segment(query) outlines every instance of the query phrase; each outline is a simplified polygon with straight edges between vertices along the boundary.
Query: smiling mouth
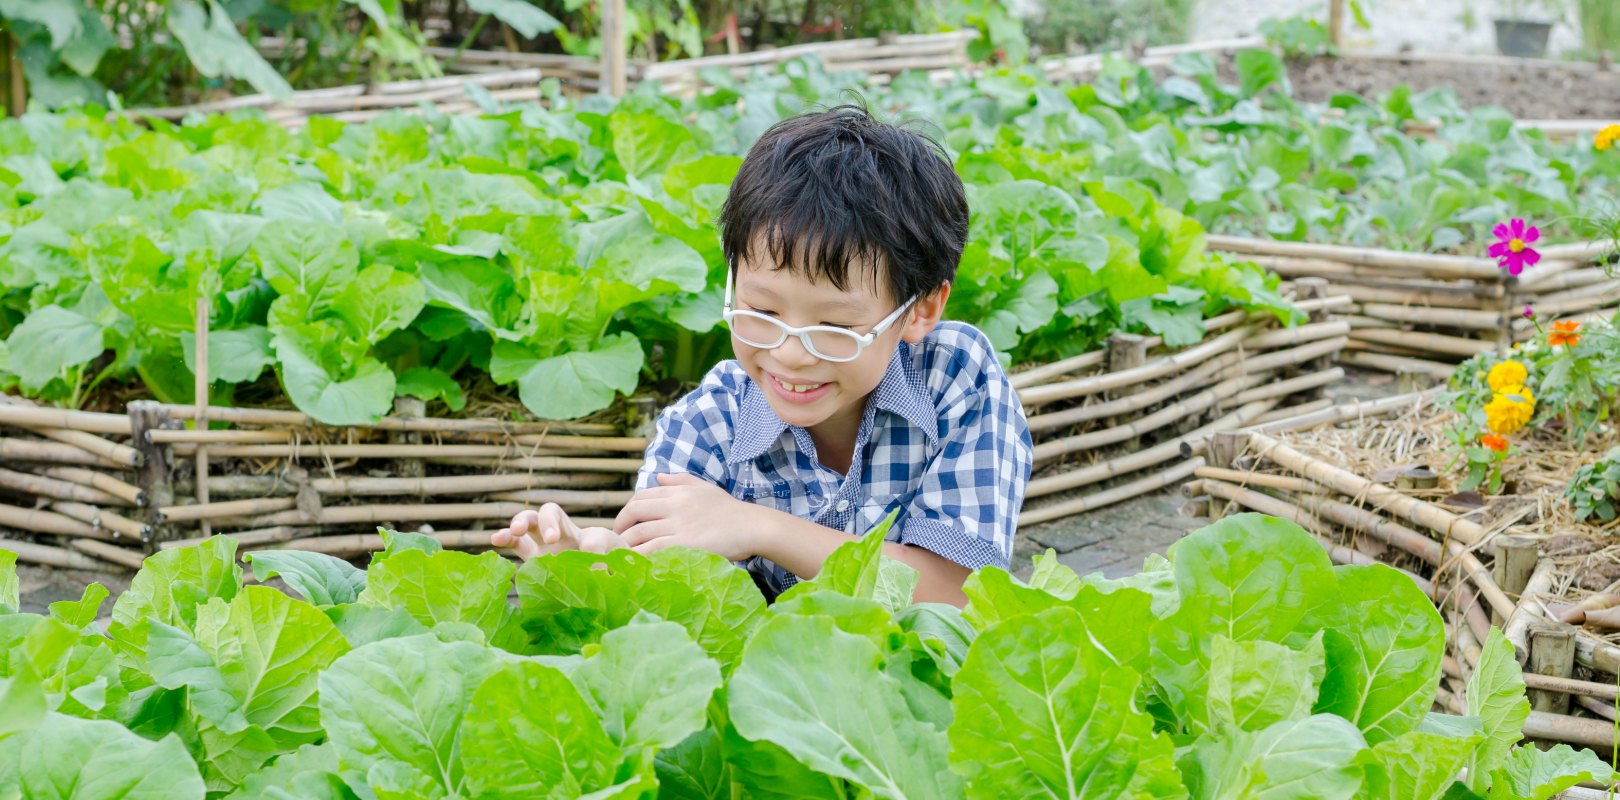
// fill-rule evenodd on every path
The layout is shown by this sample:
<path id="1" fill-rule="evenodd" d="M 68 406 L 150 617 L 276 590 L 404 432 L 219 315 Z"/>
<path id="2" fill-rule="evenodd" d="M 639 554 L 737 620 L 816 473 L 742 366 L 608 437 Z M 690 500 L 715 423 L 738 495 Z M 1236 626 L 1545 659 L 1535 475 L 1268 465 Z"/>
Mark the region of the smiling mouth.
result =
<path id="1" fill-rule="evenodd" d="M 784 391 L 800 394 L 810 393 L 827 385 L 826 383 L 789 383 L 774 375 L 769 376 L 777 386 Z"/>

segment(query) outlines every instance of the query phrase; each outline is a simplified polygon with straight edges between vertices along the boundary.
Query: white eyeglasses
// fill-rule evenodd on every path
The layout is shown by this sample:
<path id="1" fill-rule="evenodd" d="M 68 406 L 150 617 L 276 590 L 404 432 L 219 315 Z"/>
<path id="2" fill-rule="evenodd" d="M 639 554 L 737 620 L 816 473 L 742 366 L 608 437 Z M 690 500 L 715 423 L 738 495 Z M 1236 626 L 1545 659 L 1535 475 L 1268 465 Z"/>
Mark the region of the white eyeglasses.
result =
<path id="1" fill-rule="evenodd" d="M 750 346 L 761 349 L 773 349 L 782 345 L 790 335 L 797 336 L 808 352 L 820 359 L 835 362 L 848 362 L 857 359 L 863 350 L 898 319 L 915 301 L 915 296 L 901 305 L 865 334 L 859 334 L 847 329 L 821 325 L 801 327 L 790 326 L 773 317 L 750 310 L 732 310 L 733 280 L 732 271 L 728 269 L 723 308 L 723 318 L 737 338 Z"/>

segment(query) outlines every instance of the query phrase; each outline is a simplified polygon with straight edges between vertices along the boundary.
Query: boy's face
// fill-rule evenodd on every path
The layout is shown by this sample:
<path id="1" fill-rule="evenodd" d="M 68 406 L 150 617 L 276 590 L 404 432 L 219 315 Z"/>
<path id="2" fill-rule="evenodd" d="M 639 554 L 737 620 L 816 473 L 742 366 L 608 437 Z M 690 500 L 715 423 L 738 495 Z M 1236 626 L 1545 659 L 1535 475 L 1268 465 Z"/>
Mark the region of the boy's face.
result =
<path id="1" fill-rule="evenodd" d="M 866 398 L 880 383 L 900 341 L 918 342 L 937 324 L 948 294 L 948 287 L 919 299 L 851 362 L 826 361 L 809 352 L 798 337 L 790 336 L 774 350 L 753 347 L 733 336 L 732 342 L 739 363 L 764 392 L 773 410 L 786 423 L 808 429 L 820 427 L 852 433 L 863 413 Z M 824 325 L 847 328 L 858 334 L 867 334 L 906 299 L 888 298 L 888 290 L 876 288 L 870 274 L 853 275 L 844 291 L 827 282 L 815 282 L 793 270 L 770 268 L 753 259 L 741 259 L 736 273 L 734 308 L 762 313 L 795 327 Z M 753 250 L 758 255 L 769 251 L 762 247 Z"/>

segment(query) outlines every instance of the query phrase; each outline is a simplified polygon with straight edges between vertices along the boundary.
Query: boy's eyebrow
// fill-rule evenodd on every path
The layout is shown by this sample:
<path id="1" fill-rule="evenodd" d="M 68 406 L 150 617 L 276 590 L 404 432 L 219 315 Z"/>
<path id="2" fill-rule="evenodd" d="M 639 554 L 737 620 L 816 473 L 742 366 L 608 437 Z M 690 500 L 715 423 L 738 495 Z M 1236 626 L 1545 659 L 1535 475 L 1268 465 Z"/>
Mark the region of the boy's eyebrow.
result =
<path id="1" fill-rule="evenodd" d="M 836 311 L 852 313 L 864 313 L 870 310 L 867 305 L 855 300 L 842 299 L 819 302 L 816 307 L 823 312 Z M 781 295 L 772 289 L 764 286 L 751 285 L 747 287 L 750 294 L 758 295 L 769 301 L 781 301 Z M 739 286 L 739 295 L 742 293 Z"/>

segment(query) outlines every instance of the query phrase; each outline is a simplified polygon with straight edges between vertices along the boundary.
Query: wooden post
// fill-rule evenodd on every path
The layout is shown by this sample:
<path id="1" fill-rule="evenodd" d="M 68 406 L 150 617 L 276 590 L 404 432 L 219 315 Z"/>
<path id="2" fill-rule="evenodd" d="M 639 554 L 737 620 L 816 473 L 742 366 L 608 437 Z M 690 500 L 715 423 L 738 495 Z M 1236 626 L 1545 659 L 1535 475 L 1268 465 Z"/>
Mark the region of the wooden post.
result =
<path id="1" fill-rule="evenodd" d="M 131 420 L 131 442 L 143 455 L 143 463 L 136 469 L 137 483 L 146 501 L 140 514 L 151 530 L 145 543 L 148 552 L 155 552 L 159 544 L 172 536 L 173 526 L 164 522 L 157 509 L 173 505 L 174 495 L 169 448 L 151 441 L 148 432 L 170 427 L 168 416 L 155 401 L 134 401 L 128 404 L 128 413 Z"/>
<path id="2" fill-rule="evenodd" d="M 425 401 L 414 397 L 400 397 L 395 400 L 394 408 L 396 417 L 409 418 L 425 417 Z M 421 458 L 401 458 L 396 463 L 398 476 L 406 478 L 421 478 L 425 476 L 425 465 Z M 418 445 L 422 443 L 421 433 L 413 431 L 398 431 L 389 433 L 389 441 L 393 444 L 401 444 Z"/>
<path id="3" fill-rule="evenodd" d="M 1233 468 L 1241 451 L 1245 446 L 1248 440 L 1247 434 L 1233 431 L 1220 431 L 1212 434 L 1206 448 L 1205 458 L 1209 466 L 1224 469 Z M 1208 519 L 1212 523 L 1224 517 L 1230 509 L 1236 506 L 1233 502 L 1210 495 L 1208 502 Z"/>
<path id="4" fill-rule="evenodd" d="M 1426 390 L 1434 384 L 1434 378 L 1428 370 L 1408 365 L 1399 367 L 1397 371 L 1397 393 L 1402 394 L 1412 394 Z"/>
<path id="5" fill-rule="evenodd" d="M 1107 338 L 1106 346 L 1109 372 L 1116 372 L 1139 367 L 1146 362 L 1148 343 L 1146 337 L 1127 333 L 1114 333 Z M 1127 423 L 1133 418 L 1140 415 L 1132 413 L 1111 418 L 1109 426 L 1114 427 Z M 1132 451 L 1140 449 L 1140 437 L 1132 437 L 1121 444 L 1124 449 Z M 1130 389 L 1105 392 L 1105 399 L 1115 400 L 1130 393 Z"/>
<path id="6" fill-rule="evenodd" d="M 1495 558 L 1492 564 L 1492 578 L 1502 591 L 1513 597 L 1523 592 L 1537 563 L 1539 553 L 1536 540 L 1526 537 L 1514 535 L 1500 535 L 1493 540 Z M 1498 627 L 1505 626 L 1506 620 L 1493 610 L 1492 624 Z"/>
<path id="7" fill-rule="evenodd" d="M 207 409 L 210 403 L 210 388 L 208 358 L 208 335 L 211 315 L 210 300 L 207 295 L 197 298 L 195 316 L 195 382 L 194 386 L 195 428 L 199 431 L 208 430 Z M 197 503 L 204 504 L 209 502 L 207 481 L 209 469 L 207 444 L 198 444 L 195 454 L 195 498 Z M 212 534 L 211 525 L 208 520 L 201 520 L 200 535 L 205 538 Z"/>
<path id="8" fill-rule="evenodd" d="M 6 88 L 6 110 L 12 116 L 20 116 L 27 112 L 27 85 L 22 63 L 17 56 L 18 43 L 10 31 L 0 32 L 0 57 L 4 62 L 7 77 Z"/>
<path id="9" fill-rule="evenodd" d="M 1539 675 L 1566 678 L 1572 677 L 1575 658 L 1575 633 L 1572 628 L 1544 623 L 1532 624 L 1529 634 L 1529 671 Z M 1527 691 L 1533 710 L 1561 714 L 1567 714 L 1570 709 L 1570 694 L 1542 689 L 1531 689 Z"/>
<path id="10" fill-rule="evenodd" d="M 602 60 L 599 91 L 617 98 L 623 96 L 627 90 L 627 39 L 625 26 L 626 12 L 625 0 L 604 0 L 600 3 Z"/>
<path id="11" fill-rule="evenodd" d="M 1344 46 L 1344 22 L 1345 0 L 1329 0 L 1329 16 L 1328 25 L 1332 45 L 1336 51 L 1342 51 Z"/>

